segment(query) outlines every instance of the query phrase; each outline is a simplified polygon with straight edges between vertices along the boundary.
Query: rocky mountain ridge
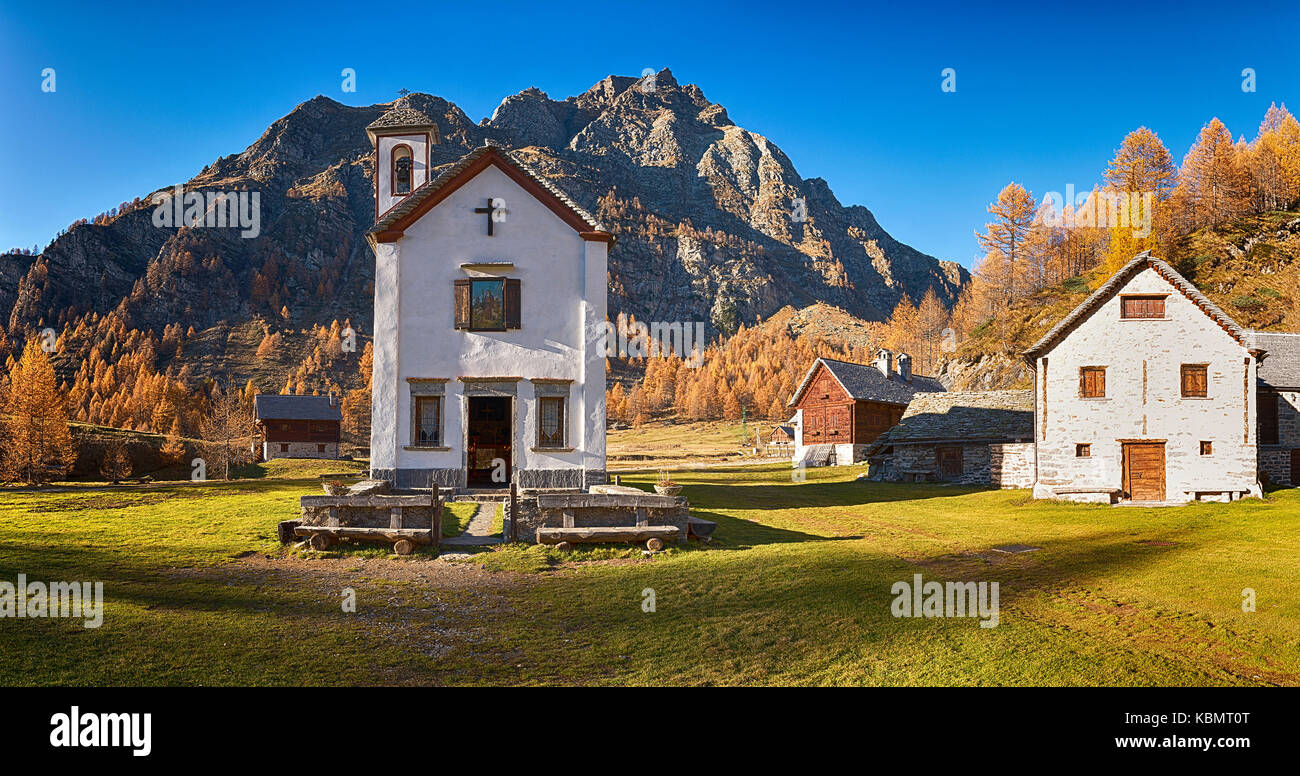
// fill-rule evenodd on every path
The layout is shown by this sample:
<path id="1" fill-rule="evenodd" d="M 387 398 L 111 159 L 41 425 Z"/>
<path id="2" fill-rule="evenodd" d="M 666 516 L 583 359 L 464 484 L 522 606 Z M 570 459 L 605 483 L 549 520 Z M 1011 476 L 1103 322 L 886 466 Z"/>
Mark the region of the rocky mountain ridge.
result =
<path id="1" fill-rule="evenodd" d="M 732 124 L 724 107 L 709 102 L 697 85 L 680 86 L 668 69 L 641 79 L 611 75 L 577 96 L 555 101 L 534 87 L 504 99 L 491 117 L 476 124 L 456 105 L 433 95 L 411 93 L 391 103 L 352 108 L 320 95 L 296 107 L 241 153 L 220 158 L 184 185 L 187 190 L 258 191 L 261 209 L 260 236 L 243 240 L 236 229 L 156 227 L 148 195 L 102 223 L 79 224 L 54 240 L 39 256 L 0 256 L 0 320 L 11 334 L 66 322 L 86 313 L 118 312 L 128 327 L 160 330 L 173 323 L 196 330 L 256 318 L 273 319 L 286 309 L 294 325 L 348 318 L 364 330 L 371 320 L 373 257 L 363 235 L 374 219 L 371 151 L 363 128 L 393 105 L 417 108 L 437 122 L 443 141 L 432 149 L 435 168 L 490 140 L 513 149 L 619 235 L 610 262 L 610 314 L 625 312 L 644 320 L 707 320 L 716 334 L 787 307 L 825 302 L 866 320 L 883 318 L 905 293 L 915 301 L 933 286 L 941 299 L 951 302 L 969 275 L 959 265 L 934 259 L 891 238 L 864 206 L 842 206 L 823 179 L 801 179 L 791 161 L 770 139 Z"/>

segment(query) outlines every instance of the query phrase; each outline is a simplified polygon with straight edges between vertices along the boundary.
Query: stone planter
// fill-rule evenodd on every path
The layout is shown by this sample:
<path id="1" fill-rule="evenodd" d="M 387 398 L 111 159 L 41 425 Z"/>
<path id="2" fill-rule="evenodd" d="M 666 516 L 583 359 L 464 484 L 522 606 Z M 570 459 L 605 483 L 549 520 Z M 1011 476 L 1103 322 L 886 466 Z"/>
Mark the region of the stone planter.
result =
<path id="1" fill-rule="evenodd" d="M 664 496 L 676 497 L 681 491 L 683 486 L 679 484 L 665 485 L 655 484 L 654 489 L 657 494 Z"/>

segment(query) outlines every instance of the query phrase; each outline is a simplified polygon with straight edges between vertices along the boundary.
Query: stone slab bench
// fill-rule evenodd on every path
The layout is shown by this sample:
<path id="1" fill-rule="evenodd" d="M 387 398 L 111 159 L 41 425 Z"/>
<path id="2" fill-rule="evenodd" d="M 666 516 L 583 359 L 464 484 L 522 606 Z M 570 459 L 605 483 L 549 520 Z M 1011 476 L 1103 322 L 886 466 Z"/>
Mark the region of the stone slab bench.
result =
<path id="1" fill-rule="evenodd" d="M 1052 492 L 1055 497 L 1065 500 L 1083 503 L 1098 503 L 1113 504 L 1119 499 L 1123 492 L 1121 488 L 1101 486 L 1057 486 L 1052 488 Z"/>

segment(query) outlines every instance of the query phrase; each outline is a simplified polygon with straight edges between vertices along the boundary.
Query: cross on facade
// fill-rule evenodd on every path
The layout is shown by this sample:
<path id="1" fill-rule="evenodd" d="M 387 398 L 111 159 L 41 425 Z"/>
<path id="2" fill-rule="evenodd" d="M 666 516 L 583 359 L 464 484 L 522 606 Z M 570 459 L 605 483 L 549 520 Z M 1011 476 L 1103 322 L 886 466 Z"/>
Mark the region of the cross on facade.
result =
<path id="1" fill-rule="evenodd" d="M 497 198 L 489 198 L 486 207 L 474 208 L 475 214 L 483 214 L 488 217 L 487 228 L 487 235 L 494 236 L 494 222 L 504 222 L 506 213 L 504 200 Z"/>

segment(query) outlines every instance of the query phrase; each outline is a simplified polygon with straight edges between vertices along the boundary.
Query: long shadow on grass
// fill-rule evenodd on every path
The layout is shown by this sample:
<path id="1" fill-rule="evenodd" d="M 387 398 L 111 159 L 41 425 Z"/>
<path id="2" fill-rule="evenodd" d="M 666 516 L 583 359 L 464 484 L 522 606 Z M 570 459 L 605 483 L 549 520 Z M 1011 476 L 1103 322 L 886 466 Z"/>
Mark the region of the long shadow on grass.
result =
<path id="1" fill-rule="evenodd" d="M 1106 683 L 1115 677 L 1090 675 L 1087 663 L 1058 668 L 1055 655 L 1021 651 L 1036 644 L 1045 627 L 1078 629 L 1068 637 L 1084 656 L 1096 653 L 1108 665 L 1133 665 L 1143 681 L 1177 682 L 1196 675 L 1213 682 L 1232 682 L 1240 669 L 1219 669 L 1194 650 L 1179 646 L 1188 632 L 1174 621 L 1157 621 L 1146 607 L 1119 609 L 1107 593 L 1105 580 L 1116 577 L 1132 578 L 1185 552 L 1183 547 L 1144 547 L 1124 531 L 1103 531 L 1064 542 L 1055 536 L 1016 536 L 1046 548 L 1029 556 L 989 556 L 981 546 L 959 555 L 906 560 L 868 543 L 840 542 L 757 553 L 720 553 L 711 563 L 643 564 L 596 575 L 559 578 L 544 592 L 551 603 L 539 617 L 500 623 L 512 645 L 526 653 L 520 663 L 537 666 L 538 678 L 547 683 L 617 683 L 653 676 L 656 683 L 741 683 L 800 682 L 813 675 L 838 676 L 840 681 L 907 682 L 978 683 Z M 1001 619 L 998 628 L 980 628 L 978 617 L 939 620 L 894 618 L 895 582 L 913 583 L 918 572 L 925 582 L 999 582 Z M 1085 590 L 1084 596 L 1064 601 L 1079 621 L 1072 626 L 1026 621 L 1016 603 L 1073 589 Z M 915 667 L 925 661 L 927 641 L 938 638 L 932 649 L 972 656 L 971 674 L 928 674 Z M 1132 658 L 1134 632 L 1137 627 L 1147 648 L 1159 652 L 1171 667 L 1167 673 L 1154 673 Z M 646 585 L 660 591 L 659 614 L 647 618 L 636 606 L 612 605 L 612 601 L 633 600 Z M 853 658 L 865 649 L 887 673 L 876 673 Z M 576 657 L 567 641 L 579 637 L 589 648 Z M 672 655 L 692 655 L 689 661 L 674 661 Z M 1154 642 L 1165 628 L 1171 629 L 1162 642 Z"/>
<path id="2" fill-rule="evenodd" d="M 161 610 L 265 612 L 269 609 L 288 616 L 316 615 L 339 611 L 330 591 L 312 589 L 315 600 L 300 598 L 303 587 L 294 586 L 293 590 L 283 587 L 283 579 L 269 575 L 260 578 L 251 575 L 238 580 L 239 584 L 220 574 L 222 564 L 177 568 L 155 566 L 147 559 L 104 548 L 64 546 L 54 553 L 41 553 L 29 548 L 0 544 L 0 580 L 15 582 L 19 574 L 24 574 L 28 582 L 103 582 L 105 602 L 128 601 L 144 608 Z"/>
<path id="3" fill-rule="evenodd" d="M 813 482 L 785 485 L 735 483 L 731 484 L 687 484 L 682 493 L 692 505 L 710 509 L 781 510 L 814 507 L 841 507 L 960 496 L 991 489 L 971 486 L 961 486 L 867 483 L 849 481 L 845 482 Z"/>

